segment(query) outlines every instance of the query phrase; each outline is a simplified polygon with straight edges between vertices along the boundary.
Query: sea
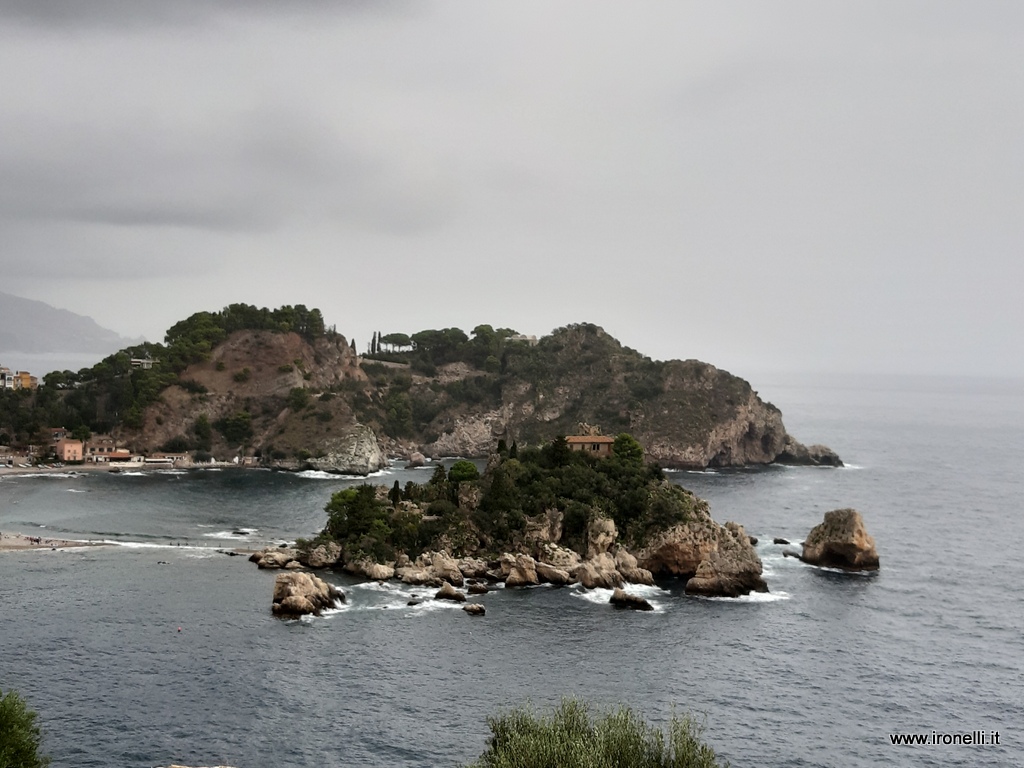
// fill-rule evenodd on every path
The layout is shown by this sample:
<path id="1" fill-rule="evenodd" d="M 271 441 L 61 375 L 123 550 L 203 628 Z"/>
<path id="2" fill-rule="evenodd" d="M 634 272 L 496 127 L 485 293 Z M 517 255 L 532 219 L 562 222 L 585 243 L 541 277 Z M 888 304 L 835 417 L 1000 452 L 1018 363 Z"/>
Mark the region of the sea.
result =
<path id="1" fill-rule="evenodd" d="M 282 622 L 269 613 L 275 573 L 221 551 L 276 544 L 318 532 L 330 494 L 362 479 L 245 469 L 0 477 L 0 530 L 41 536 L 109 541 L 109 547 L 0 553 L 0 691 L 17 690 L 35 711 L 54 766 L 151 768 L 170 764 L 292 768 L 358 766 L 429 768 L 466 765 L 487 748 L 488 718 L 525 703 L 542 710 L 574 695 L 601 709 L 629 705 L 656 726 L 687 712 L 703 725 L 703 738 L 733 767 L 1024 766 L 1024 381 L 959 378 L 776 375 L 754 383 L 762 397 L 781 407 L 788 430 L 802 441 L 827 443 L 847 462 L 842 469 L 775 466 L 744 470 L 670 473 L 671 479 L 709 500 L 715 519 L 738 521 L 756 538 L 770 592 L 733 600 L 688 597 L 679 582 L 632 588 L 656 606 L 653 613 L 619 611 L 609 606 L 607 591 L 544 587 L 495 591 L 483 597 L 487 616 L 474 618 L 443 602 L 406 603 L 428 590 L 326 574 L 349 596 L 345 607 L 318 618 Z M 866 576 L 816 568 L 785 556 L 775 537 L 799 543 L 829 509 L 858 508 L 877 543 L 882 568 Z M 368 479 L 385 484 L 427 479 L 432 471 L 396 467 Z M 896 734 L 921 736 L 929 743 L 894 745 Z M 984 744 L 948 743 L 961 733 Z"/>

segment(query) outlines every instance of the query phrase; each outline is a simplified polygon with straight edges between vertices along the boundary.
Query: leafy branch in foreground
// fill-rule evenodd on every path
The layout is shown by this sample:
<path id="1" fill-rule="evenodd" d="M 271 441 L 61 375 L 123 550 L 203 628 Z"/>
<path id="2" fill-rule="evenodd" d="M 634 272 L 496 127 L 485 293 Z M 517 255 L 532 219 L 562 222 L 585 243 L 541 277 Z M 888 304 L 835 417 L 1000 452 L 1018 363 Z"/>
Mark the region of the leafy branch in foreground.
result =
<path id="1" fill-rule="evenodd" d="M 622 706 L 615 710 L 593 713 L 587 703 L 574 698 L 567 698 L 549 714 L 539 713 L 526 706 L 516 708 L 498 717 L 487 718 L 492 734 L 489 747 L 469 768 L 728 768 L 728 763 L 719 763 L 713 750 L 700 740 L 701 729 L 689 715 L 678 716 L 674 713 L 665 731 L 648 724 L 628 707 Z"/>
<path id="2" fill-rule="evenodd" d="M 36 713 L 28 709 L 23 699 L 15 691 L 9 691 L 6 695 L 0 694 L 0 768 L 44 768 L 50 764 L 50 758 L 38 754 L 41 737 L 39 728 L 35 723 Z"/>

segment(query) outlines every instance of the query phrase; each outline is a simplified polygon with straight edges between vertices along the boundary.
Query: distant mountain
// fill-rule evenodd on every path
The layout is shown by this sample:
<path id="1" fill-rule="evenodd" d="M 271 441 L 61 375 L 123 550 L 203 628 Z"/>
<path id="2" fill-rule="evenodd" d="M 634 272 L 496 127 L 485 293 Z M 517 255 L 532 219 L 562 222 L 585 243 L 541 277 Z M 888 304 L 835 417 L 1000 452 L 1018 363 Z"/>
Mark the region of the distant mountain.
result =
<path id="1" fill-rule="evenodd" d="M 99 359 L 129 345 L 140 343 L 142 339 L 129 339 L 99 325 L 91 318 L 60 309 L 39 301 L 31 300 L 0 292 L 0 364 L 10 367 L 25 366 L 17 360 L 68 359 Z"/>

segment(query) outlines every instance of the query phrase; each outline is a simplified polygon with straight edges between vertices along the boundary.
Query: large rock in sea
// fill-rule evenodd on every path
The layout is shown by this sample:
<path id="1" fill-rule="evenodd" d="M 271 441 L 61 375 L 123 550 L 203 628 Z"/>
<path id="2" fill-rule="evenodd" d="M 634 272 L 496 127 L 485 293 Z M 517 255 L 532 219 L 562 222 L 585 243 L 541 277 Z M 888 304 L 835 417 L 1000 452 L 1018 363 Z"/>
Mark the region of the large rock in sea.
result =
<path id="1" fill-rule="evenodd" d="M 320 441 L 316 446 L 318 457 L 308 459 L 305 464 L 313 469 L 327 472 L 366 475 L 388 466 L 388 461 L 381 449 L 374 432 L 367 426 L 360 424 L 354 424 L 339 436 L 333 436 Z"/>
<path id="2" fill-rule="evenodd" d="M 439 590 L 434 594 L 434 599 L 441 600 L 449 600 L 455 602 L 465 602 L 467 598 L 465 594 L 457 590 L 448 582 L 444 582 Z"/>
<path id="3" fill-rule="evenodd" d="M 806 446 L 787 435 L 786 441 L 782 450 L 776 458 L 777 463 L 793 465 L 826 466 L 840 467 L 844 465 L 837 453 L 826 446 L 819 444 Z"/>
<path id="4" fill-rule="evenodd" d="M 279 547 L 275 548 L 267 548 L 250 556 L 249 560 L 256 563 L 259 568 L 264 569 L 273 569 L 284 568 L 294 561 L 298 561 L 299 553 L 296 549 L 285 547 Z"/>
<path id="5" fill-rule="evenodd" d="M 810 564 L 852 570 L 877 570 L 880 564 L 874 540 L 867 532 L 861 514 L 853 509 L 847 508 L 827 512 L 822 523 L 812 529 L 804 543 L 801 559 Z"/>
<path id="6" fill-rule="evenodd" d="M 641 597 L 626 592 L 619 588 L 615 588 L 609 602 L 617 608 L 625 608 L 644 611 L 654 611 L 653 607 L 648 601 Z"/>
<path id="7" fill-rule="evenodd" d="M 762 564 L 742 527 L 734 522 L 721 526 L 712 519 L 706 501 L 694 497 L 689 520 L 654 536 L 637 556 L 639 566 L 648 570 L 656 577 L 678 577 L 687 579 L 686 589 L 688 593 L 716 596 L 736 597 L 754 591 L 768 591 L 762 576 Z"/>
<path id="8" fill-rule="evenodd" d="M 345 600 L 344 594 L 338 589 L 314 575 L 304 572 L 279 573 L 275 581 L 273 597 L 272 612 L 276 617 L 293 618 L 308 614 L 318 615 L 326 608 L 339 607 Z"/>

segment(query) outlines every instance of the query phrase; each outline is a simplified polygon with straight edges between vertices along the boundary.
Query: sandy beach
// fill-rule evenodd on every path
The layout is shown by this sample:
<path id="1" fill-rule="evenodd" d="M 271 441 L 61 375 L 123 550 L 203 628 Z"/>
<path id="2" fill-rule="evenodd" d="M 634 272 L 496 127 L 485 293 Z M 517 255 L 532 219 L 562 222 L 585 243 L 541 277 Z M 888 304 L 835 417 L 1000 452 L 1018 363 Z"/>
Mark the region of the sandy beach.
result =
<path id="1" fill-rule="evenodd" d="M 94 542 L 78 541 L 56 538 L 29 536 L 18 533 L 2 532 L 0 536 L 0 552 L 9 551 L 42 550 L 58 550 L 94 546 L 110 546 L 100 542 Z"/>

